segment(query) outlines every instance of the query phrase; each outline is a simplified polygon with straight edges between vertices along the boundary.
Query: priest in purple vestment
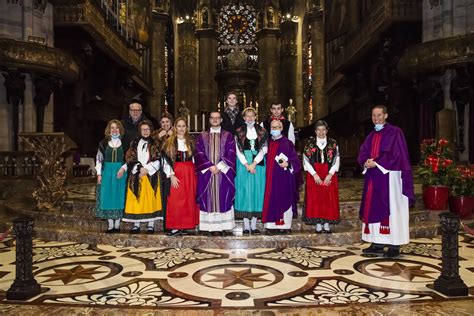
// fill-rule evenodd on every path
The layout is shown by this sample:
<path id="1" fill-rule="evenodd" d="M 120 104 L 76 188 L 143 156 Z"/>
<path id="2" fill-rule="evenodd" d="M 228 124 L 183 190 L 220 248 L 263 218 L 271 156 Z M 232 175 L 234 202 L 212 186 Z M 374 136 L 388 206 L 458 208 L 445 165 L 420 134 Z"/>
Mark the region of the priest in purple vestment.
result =
<path id="1" fill-rule="evenodd" d="M 224 235 L 234 228 L 235 224 L 234 219 L 234 212 L 233 205 L 235 194 L 234 178 L 235 178 L 236 147 L 233 134 L 222 129 L 221 126 L 222 118 L 220 112 L 211 112 L 209 121 L 210 123 L 210 130 L 204 132 L 197 137 L 196 143 L 195 166 L 198 179 L 197 192 L 197 199 L 200 209 L 200 220 L 199 229 L 215 235 L 220 231 Z"/>
<path id="2" fill-rule="evenodd" d="M 374 130 L 368 136 L 360 148 L 358 159 L 359 164 L 364 168 L 365 181 L 360 211 L 360 217 L 362 221 L 362 239 L 367 242 L 372 242 L 371 246 L 363 250 L 364 253 L 382 254 L 386 257 L 398 257 L 400 245 L 409 243 L 409 206 L 413 206 L 415 200 L 411 167 L 405 139 L 402 130 L 386 122 L 388 116 L 387 109 L 384 105 L 377 105 L 372 110 L 372 120 L 375 126 Z"/>
<path id="3" fill-rule="evenodd" d="M 263 222 L 268 234 L 273 234 L 277 229 L 279 233 L 287 233 L 291 228 L 292 218 L 297 215 L 297 208 L 299 177 L 301 170 L 301 164 L 298 158 L 297 153 L 293 144 L 290 140 L 282 135 L 283 125 L 280 120 L 273 120 L 270 125 L 270 134 L 272 135 L 268 146 L 266 176 L 266 182 L 263 209 L 262 212 L 262 222 Z"/>

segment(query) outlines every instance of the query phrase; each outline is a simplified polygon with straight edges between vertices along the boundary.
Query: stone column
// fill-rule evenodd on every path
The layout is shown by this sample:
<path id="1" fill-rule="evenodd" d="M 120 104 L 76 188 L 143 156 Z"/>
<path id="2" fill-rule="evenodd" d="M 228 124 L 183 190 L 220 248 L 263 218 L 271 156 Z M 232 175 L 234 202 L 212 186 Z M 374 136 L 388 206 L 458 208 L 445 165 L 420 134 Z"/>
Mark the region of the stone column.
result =
<path id="1" fill-rule="evenodd" d="M 268 114 L 271 100 L 279 97 L 278 81 L 279 77 L 279 54 L 278 39 L 280 35 L 280 30 L 273 28 L 265 28 L 257 31 L 259 68 L 260 79 L 259 88 L 259 117 L 264 117 Z"/>
<path id="2" fill-rule="evenodd" d="M 11 107 L 11 117 L 10 119 L 12 123 L 13 131 L 12 139 L 10 140 L 11 148 L 14 152 L 18 150 L 18 143 L 19 121 L 19 110 L 20 104 L 24 103 L 25 81 L 25 75 L 17 71 L 10 71 L 2 76 L 6 77 L 4 83 L 6 90 L 7 101 Z"/>
<path id="3" fill-rule="evenodd" d="M 195 31 L 199 41 L 199 67 L 198 71 L 199 85 L 199 111 L 208 112 L 215 107 L 215 105 L 218 101 L 218 88 L 215 79 L 216 68 L 215 66 L 217 59 L 217 32 L 213 28 L 201 29 Z"/>
<path id="4" fill-rule="evenodd" d="M 150 114 L 157 119 L 159 119 L 164 108 L 164 104 L 166 91 L 165 82 L 165 37 L 167 26 L 169 19 L 169 15 L 164 12 L 157 12 L 153 11 L 153 22 L 152 43 L 151 48 L 152 62 L 151 77 L 152 81 L 153 93 L 150 97 L 148 102 L 149 106 Z"/>
<path id="5" fill-rule="evenodd" d="M 36 76 L 34 80 L 34 88 L 35 94 L 33 99 L 36 109 L 36 132 L 43 132 L 44 128 L 44 122 L 45 112 L 46 108 L 49 103 L 52 92 L 55 85 L 55 81 L 53 78 L 45 76 Z"/>
<path id="6" fill-rule="evenodd" d="M 313 121 L 321 118 L 325 116 L 329 113 L 326 99 L 324 95 L 325 75 L 325 48 L 323 11 L 317 7 L 308 13 L 308 23 L 311 27 L 312 66 L 313 78 L 312 83 Z"/>
<path id="7" fill-rule="evenodd" d="M 195 35 L 195 29 L 194 24 L 189 20 L 177 25 L 178 33 L 178 50 L 177 54 L 178 58 L 175 75 L 176 79 L 176 94 L 175 103 L 178 104 L 184 100 L 187 106 L 191 111 L 191 116 L 197 113 L 198 105 L 198 98 L 199 96 L 197 74 L 197 45 Z"/>
<path id="8" fill-rule="evenodd" d="M 280 50 L 281 54 L 280 69 L 280 95 L 281 101 L 285 107 L 289 107 L 289 99 L 296 100 L 296 83 L 297 49 L 296 39 L 298 28 L 298 23 L 288 20 L 281 23 L 281 43 Z M 303 119 L 303 115 L 299 110 L 297 117 L 302 119 L 297 120 L 298 125 L 302 125 Z"/>

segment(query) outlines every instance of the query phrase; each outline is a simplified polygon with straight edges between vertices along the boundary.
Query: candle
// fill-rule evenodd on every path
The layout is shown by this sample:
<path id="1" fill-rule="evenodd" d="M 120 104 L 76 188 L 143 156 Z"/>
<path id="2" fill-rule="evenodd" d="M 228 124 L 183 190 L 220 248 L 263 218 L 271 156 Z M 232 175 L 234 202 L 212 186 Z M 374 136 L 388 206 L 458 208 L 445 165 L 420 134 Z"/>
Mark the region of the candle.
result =
<path id="1" fill-rule="evenodd" d="M 202 117 L 202 131 L 205 131 L 205 115 L 203 112 Z"/>
<path id="2" fill-rule="evenodd" d="M 189 129 L 191 129 L 190 122 L 190 114 L 188 114 L 187 117 L 187 124 Z"/>
<path id="3" fill-rule="evenodd" d="M 198 129 L 198 125 L 197 127 L 198 122 L 198 118 L 196 113 L 194 116 L 195 130 L 196 132 Z"/>

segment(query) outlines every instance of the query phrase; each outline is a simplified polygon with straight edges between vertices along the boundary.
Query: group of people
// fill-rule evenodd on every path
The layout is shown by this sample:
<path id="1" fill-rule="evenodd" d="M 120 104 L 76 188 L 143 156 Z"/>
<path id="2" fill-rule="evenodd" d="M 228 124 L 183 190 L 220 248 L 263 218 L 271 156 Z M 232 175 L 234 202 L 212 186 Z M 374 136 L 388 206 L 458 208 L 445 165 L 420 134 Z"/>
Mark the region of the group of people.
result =
<path id="1" fill-rule="evenodd" d="M 297 215 L 297 204 L 303 169 L 307 171 L 303 220 L 308 224 L 315 225 L 315 233 L 331 233 L 331 225 L 339 222 L 338 170 L 340 163 L 339 149 L 335 140 L 328 137 L 328 124 L 321 120 L 314 124 L 315 135 L 306 142 L 301 163 L 294 145 L 295 137 L 293 124 L 284 117 L 281 103 L 277 101 L 271 104 L 272 115 L 259 125 L 256 121 L 257 111 L 251 107 L 239 110 L 236 93 L 229 92 L 226 98 L 226 106 L 223 112 L 211 112 L 209 118 L 210 128 L 194 138 L 190 135 L 186 119 L 181 117 L 174 120 L 168 113 L 161 118 L 161 129 L 154 131 L 152 123 L 142 115 L 142 106 L 136 102 L 129 104 L 129 116 L 123 120 L 110 120 L 105 131 L 105 137 L 99 144 L 96 167 L 98 184 L 96 216 L 108 220 L 107 233 L 120 232 L 120 220 L 133 223 L 130 233 L 140 233 L 142 223 L 146 223 L 146 233 L 154 233 L 156 220 L 163 219 L 168 235 L 180 235 L 197 228 L 208 236 L 230 235 L 235 226 L 235 219 L 243 219 L 243 234 L 260 234 L 256 222 L 260 219 L 267 234 L 285 234 L 291 230 L 292 219 Z M 387 111 L 384 106 L 376 106 L 371 113 L 375 128 L 362 146 L 359 161 L 364 169 L 366 180 L 361 207 L 361 218 L 363 222 L 363 239 L 373 243 L 366 252 L 383 253 L 388 256 L 397 256 L 399 245 L 408 242 L 408 204 L 413 202 L 413 184 L 405 141 L 400 129 L 386 123 Z"/>

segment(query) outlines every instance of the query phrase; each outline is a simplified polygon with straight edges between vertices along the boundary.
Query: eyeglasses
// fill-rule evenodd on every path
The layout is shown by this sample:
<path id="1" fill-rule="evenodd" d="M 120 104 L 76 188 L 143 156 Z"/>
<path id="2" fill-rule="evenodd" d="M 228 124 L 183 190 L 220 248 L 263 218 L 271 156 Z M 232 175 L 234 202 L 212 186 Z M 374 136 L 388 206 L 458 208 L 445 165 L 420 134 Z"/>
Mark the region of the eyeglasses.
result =
<path id="1" fill-rule="evenodd" d="M 152 129 L 146 128 L 142 129 L 140 130 L 142 131 L 149 131 Z"/>
<path id="2" fill-rule="evenodd" d="M 142 110 L 140 109 L 130 109 L 130 112 L 142 112 Z"/>

